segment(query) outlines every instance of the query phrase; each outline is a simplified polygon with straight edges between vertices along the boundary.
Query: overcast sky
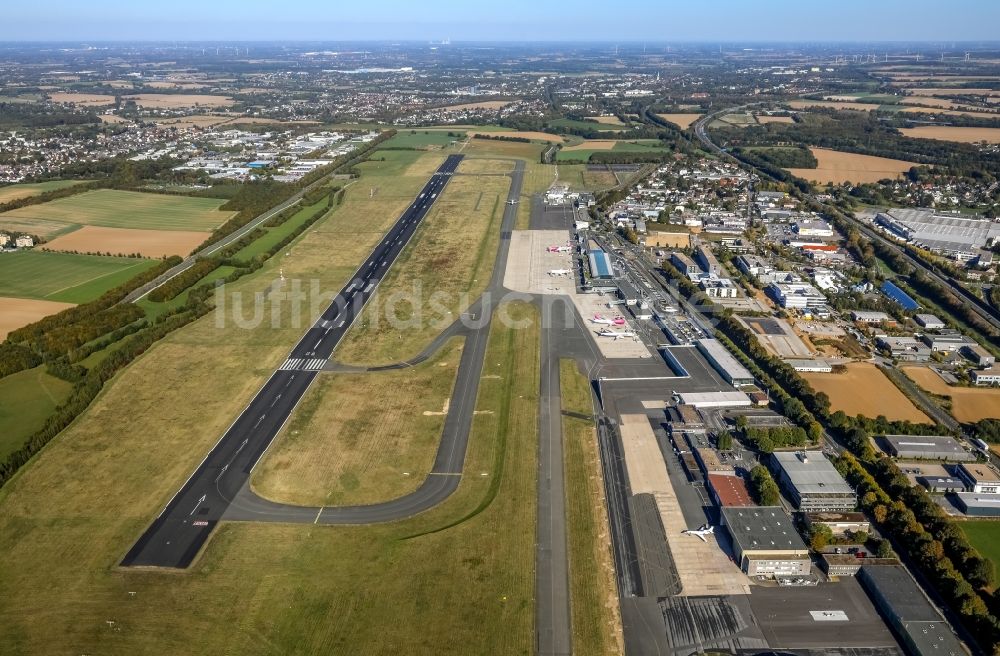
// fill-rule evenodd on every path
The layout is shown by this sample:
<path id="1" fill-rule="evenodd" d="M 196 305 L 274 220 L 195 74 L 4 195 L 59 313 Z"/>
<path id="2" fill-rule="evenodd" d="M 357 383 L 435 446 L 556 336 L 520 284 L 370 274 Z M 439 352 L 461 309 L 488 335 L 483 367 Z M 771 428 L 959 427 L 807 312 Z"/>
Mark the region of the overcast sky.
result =
<path id="1" fill-rule="evenodd" d="M 323 0 L 37 0 L 3 0 L 0 40 L 60 40 L 83 41 L 114 40 L 428 40 L 432 39 L 517 41 L 536 40 L 677 41 L 907 41 L 1000 40 L 1000 3 L 995 0 L 767 0 L 640 0 L 617 2 L 609 0 L 365 0 L 361 1 Z"/>

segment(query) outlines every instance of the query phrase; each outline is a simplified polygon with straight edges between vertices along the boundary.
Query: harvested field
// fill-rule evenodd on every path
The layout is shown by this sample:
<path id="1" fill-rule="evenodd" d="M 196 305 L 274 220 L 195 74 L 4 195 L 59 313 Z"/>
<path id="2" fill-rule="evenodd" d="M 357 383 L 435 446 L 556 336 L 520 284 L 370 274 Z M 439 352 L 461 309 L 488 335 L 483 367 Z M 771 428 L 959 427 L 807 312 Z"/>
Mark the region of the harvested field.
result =
<path id="1" fill-rule="evenodd" d="M 970 116 L 991 119 L 1000 119 L 1000 113 L 982 111 L 980 110 L 951 110 L 914 106 L 908 106 L 899 110 L 902 113 L 911 113 L 932 114 L 944 116 Z"/>
<path id="2" fill-rule="evenodd" d="M 0 297 L 0 341 L 4 340 L 11 331 L 73 306 L 73 303 L 68 303 L 44 300 L 6 297 Z"/>
<path id="3" fill-rule="evenodd" d="M 100 106 L 113 105 L 115 102 L 115 97 L 110 95 L 64 92 L 54 92 L 49 94 L 49 97 L 52 102 L 63 103 L 70 103 L 85 106 Z"/>
<path id="4" fill-rule="evenodd" d="M 590 120 L 595 121 L 599 123 L 607 125 L 620 126 L 624 126 L 625 124 L 621 122 L 617 116 L 612 115 L 610 116 L 598 116 L 586 117 Z"/>
<path id="5" fill-rule="evenodd" d="M 39 195 L 43 193 L 77 185 L 89 181 L 83 180 L 61 180 L 38 183 L 28 184 L 17 184 L 0 187 L 0 204 L 6 203 L 20 199 Z"/>
<path id="6" fill-rule="evenodd" d="M 921 126 L 913 128 L 900 128 L 899 131 L 907 137 L 966 143 L 986 142 L 993 144 L 1000 144 L 1000 128 L 961 127 L 947 126 Z"/>
<path id="7" fill-rule="evenodd" d="M 957 421 L 971 423 L 986 418 L 1000 418 L 1000 389 L 995 388 L 959 387 L 950 386 L 933 371 L 925 367 L 910 366 L 902 367 L 902 371 L 922 388 L 934 394 L 951 397 L 951 413 Z"/>
<path id="8" fill-rule="evenodd" d="M 657 114 L 658 117 L 676 125 L 682 129 L 686 129 L 693 123 L 703 116 L 703 114 L 697 113 L 678 113 L 674 114 Z"/>
<path id="9" fill-rule="evenodd" d="M 210 236 L 211 232 L 111 228 L 91 225 L 58 237 L 44 245 L 44 250 L 61 251 L 96 252 L 118 254 L 129 254 L 138 253 L 145 257 L 156 258 L 172 255 L 180 255 L 185 256 Z"/>
<path id="10" fill-rule="evenodd" d="M 157 81 L 146 82 L 144 86 L 156 89 L 198 89 L 207 88 L 209 85 L 192 82 Z"/>
<path id="11" fill-rule="evenodd" d="M 0 214 L 0 225 L 7 225 L 8 220 L 32 220 L 53 221 L 71 224 L 98 225 L 108 227 L 156 230 L 209 231 L 226 221 L 234 213 L 218 211 L 218 207 L 223 204 L 225 200 L 105 189 L 99 189 L 41 204 L 28 206 Z"/>
<path id="12" fill-rule="evenodd" d="M 851 416 L 860 414 L 873 418 L 883 414 L 890 420 L 907 420 L 920 423 L 931 422 L 875 365 L 867 362 L 853 362 L 846 365 L 846 370 L 842 373 L 827 373 L 801 372 L 802 377 L 807 380 L 816 391 L 826 393 L 831 401 L 831 411 L 840 410 Z"/>
<path id="13" fill-rule="evenodd" d="M 761 124 L 778 123 L 794 123 L 794 119 L 789 116 L 772 116 L 756 115 L 757 122 Z"/>
<path id="14" fill-rule="evenodd" d="M 794 175 L 807 180 L 824 184 L 828 182 L 838 183 L 847 182 L 857 183 L 876 182 L 885 178 L 896 178 L 918 164 L 904 161 L 814 147 L 810 149 L 818 161 L 818 167 L 814 169 L 805 169 L 791 168 L 787 170 Z"/>
<path id="15" fill-rule="evenodd" d="M 918 97 L 908 97 L 901 99 L 901 103 L 909 105 L 919 105 L 949 109 L 961 108 L 965 106 L 947 99 L 934 97 L 920 96 Z"/>
<path id="16" fill-rule="evenodd" d="M 646 241 L 647 247 L 688 248 L 691 244 L 690 232 L 658 232 L 650 231 L 647 236 Z"/>
<path id="17" fill-rule="evenodd" d="M 570 146 L 566 146 L 561 150 L 566 151 L 591 150 L 612 150 L 618 142 L 615 140 L 609 140 L 594 139 L 590 140 L 585 140 L 578 144 Z"/>
<path id="18" fill-rule="evenodd" d="M 481 109 L 489 109 L 493 110 L 502 108 L 515 102 L 511 100 L 494 100 L 446 106 L 441 108 L 445 111 L 459 111 Z"/>
<path id="19" fill-rule="evenodd" d="M 560 136 L 543 132 L 531 131 L 497 131 L 475 130 L 470 130 L 467 134 L 474 135 L 495 136 L 514 137 L 545 141 L 556 143 L 561 143 L 565 140 Z"/>
<path id="20" fill-rule="evenodd" d="M 805 109 L 817 107 L 822 108 L 829 108 L 841 110 L 874 111 L 881 106 L 877 104 L 845 102 L 808 100 L 787 101 L 789 106 L 795 109 Z"/>
<path id="21" fill-rule="evenodd" d="M 214 107 L 230 106 L 235 103 L 231 97 L 218 95 L 183 94 L 138 94 L 124 97 L 128 100 L 132 100 L 142 107 L 157 108 L 179 108 L 199 106 Z"/>
<path id="22" fill-rule="evenodd" d="M 206 128 L 215 126 L 233 120 L 233 116 L 216 116 L 194 115 L 192 116 L 163 118 L 153 119 L 158 125 L 165 127 L 175 127 L 179 129 L 186 129 L 195 127 L 200 128 Z"/>
<path id="23" fill-rule="evenodd" d="M 111 114 L 102 114 L 98 117 L 102 123 L 109 124 L 114 124 L 125 123 L 129 121 L 129 119 L 119 116 Z"/>
<path id="24" fill-rule="evenodd" d="M 906 91 L 913 95 L 922 96 L 953 96 L 984 95 L 994 97 L 1000 97 L 1000 90 L 984 88 L 921 88 L 907 88 Z"/>

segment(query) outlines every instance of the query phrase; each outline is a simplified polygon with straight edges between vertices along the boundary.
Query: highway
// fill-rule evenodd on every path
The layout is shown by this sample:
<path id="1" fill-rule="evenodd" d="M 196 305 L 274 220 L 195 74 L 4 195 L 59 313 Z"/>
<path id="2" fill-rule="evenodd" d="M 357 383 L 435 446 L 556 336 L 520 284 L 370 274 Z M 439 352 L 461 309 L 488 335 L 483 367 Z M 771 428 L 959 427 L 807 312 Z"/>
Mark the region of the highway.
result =
<path id="1" fill-rule="evenodd" d="M 193 560 L 248 479 L 252 470 L 290 415 L 316 376 L 388 271 L 454 173 L 463 156 L 451 155 L 432 176 L 412 205 L 402 214 L 329 307 L 307 331 L 282 363 L 122 560 L 122 566 L 186 568 Z"/>

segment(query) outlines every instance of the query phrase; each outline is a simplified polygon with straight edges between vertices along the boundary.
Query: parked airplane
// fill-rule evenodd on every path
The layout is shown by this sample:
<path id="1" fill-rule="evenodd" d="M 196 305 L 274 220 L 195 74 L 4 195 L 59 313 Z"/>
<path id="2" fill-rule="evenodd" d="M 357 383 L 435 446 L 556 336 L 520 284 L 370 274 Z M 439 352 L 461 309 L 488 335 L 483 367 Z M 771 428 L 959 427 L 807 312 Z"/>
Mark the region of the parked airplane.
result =
<path id="1" fill-rule="evenodd" d="M 613 331 L 608 330 L 604 331 L 599 331 L 597 336 L 607 337 L 611 337 L 617 340 L 617 339 L 631 337 L 635 338 L 635 333 L 630 331 Z"/>
<path id="2" fill-rule="evenodd" d="M 548 271 L 548 275 L 553 276 L 568 276 L 572 274 L 572 271 L 568 269 L 555 269 Z"/>
<path id="3" fill-rule="evenodd" d="M 566 245 L 563 246 L 551 246 L 547 247 L 547 252 L 554 253 L 571 252 L 573 247 Z"/>
<path id="4" fill-rule="evenodd" d="M 707 542 L 706 536 L 714 534 L 714 526 L 709 526 L 708 524 L 704 524 L 698 530 L 690 529 L 682 531 L 683 534 L 693 535 L 699 537 L 702 541 Z"/>
<path id="5" fill-rule="evenodd" d="M 604 318 L 599 314 L 595 314 L 591 321 L 592 323 L 606 325 L 610 326 L 614 325 L 618 326 L 625 325 L 626 321 L 623 317 L 616 317 L 612 319 Z"/>
<path id="6" fill-rule="evenodd" d="M 518 203 L 519 201 L 515 199 L 511 199 L 513 200 L 508 200 L 507 203 L 509 205 L 514 205 Z"/>

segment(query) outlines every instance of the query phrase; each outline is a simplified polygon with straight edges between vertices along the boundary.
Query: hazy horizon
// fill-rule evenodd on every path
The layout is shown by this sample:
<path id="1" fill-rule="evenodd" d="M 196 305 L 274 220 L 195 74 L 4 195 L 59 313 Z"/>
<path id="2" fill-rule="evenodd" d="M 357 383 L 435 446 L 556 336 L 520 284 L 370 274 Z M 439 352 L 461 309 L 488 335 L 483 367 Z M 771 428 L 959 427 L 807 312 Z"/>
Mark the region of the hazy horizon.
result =
<path id="1" fill-rule="evenodd" d="M 94 0 L 86 4 L 60 0 L 5 8 L 0 33 L 1 42 L 77 42 L 210 41 L 253 42 L 298 41 L 323 42 L 348 41 L 398 41 L 419 42 L 448 39 L 465 42 L 532 42 L 837 43 L 996 42 L 1000 3 L 985 4 L 974 0 L 954 0 L 945 8 L 928 0 L 884 0 L 874 5 L 858 0 L 846 0 L 836 6 L 809 5 L 795 0 L 772 0 L 750 3 L 739 0 L 717 0 L 707 9 L 688 2 L 638 2 L 625 10 L 591 0 L 543 4 L 520 0 L 488 5 L 437 0 L 414 5 L 401 0 L 373 0 L 361 6 L 332 6 L 317 0 L 301 0 L 276 6 L 223 0 L 208 5 L 190 0 L 145 5 L 114 0 Z"/>

